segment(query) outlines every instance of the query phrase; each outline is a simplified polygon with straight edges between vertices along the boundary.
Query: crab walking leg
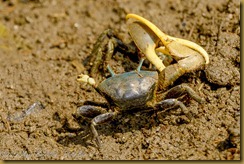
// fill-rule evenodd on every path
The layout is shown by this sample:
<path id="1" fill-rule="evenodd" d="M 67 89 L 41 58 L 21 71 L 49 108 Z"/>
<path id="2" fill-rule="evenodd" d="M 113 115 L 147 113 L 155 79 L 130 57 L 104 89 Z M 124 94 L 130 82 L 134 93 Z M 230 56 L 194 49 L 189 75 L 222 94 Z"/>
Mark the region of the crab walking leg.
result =
<path id="1" fill-rule="evenodd" d="M 92 57 L 91 61 L 93 61 L 93 66 L 92 64 L 91 72 L 90 72 L 92 76 L 96 75 L 97 72 L 100 65 L 103 61 L 103 53 L 104 49 L 103 49 L 107 43 L 108 42 L 104 42 L 105 38 L 107 38 L 112 33 L 110 29 L 107 29 L 109 30 L 105 30 L 102 34 L 101 33 L 97 40 L 91 53 L 91 59 Z"/>
<path id="2" fill-rule="evenodd" d="M 192 88 L 187 85 L 188 84 L 183 83 L 183 84 L 178 85 L 168 90 L 168 91 L 161 94 L 159 92 L 157 99 L 159 101 L 164 100 L 162 99 L 177 98 L 185 94 L 187 94 L 193 99 L 199 103 L 203 103 L 206 101 L 196 93 Z"/>
<path id="3" fill-rule="evenodd" d="M 185 105 L 180 101 L 176 99 L 168 99 L 161 101 L 156 104 L 156 106 L 158 110 L 162 109 L 164 111 L 172 109 L 179 107 L 181 108 L 183 114 L 184 113 L 187 117 L 189 119 L 191 119 L 189 113 L 189 111 Z"/>
<path id="4" fill-rule="evenodd" d="M 94 61 L 91 69 L 90 73 L 92 77 L 96 76 L 97 73 L 100 66 L 100 65 L 104 63 L 106 65 L 108 62 L 112 57 L 115 49 L 118 45 L 119 40 L 116 38 L 115 37 L 112 30 L 111 29 L 107 29 L 109 30 L 106 30 L 102 33 L 100 35 L 97 40 L 91 53 L 92 58 L 91 61 Z"/>
<path id="5" fill-rule="evenodd" d="M 117 112 L 111 112 L 107 113 L 101 114 L 92 119 L 90 127 L 92 132 L 97 145 L 98 145 L 99 149 L 101 146 L 101 141 L 100 141 L 98 133 L 95 127 L 97 125 L 105 123 L 113 119 L 117 114 Z"/>
<path id="6" fill-rule="evenodd" d="M 99 36 L 90 55 L 91 57 L 90 61 L 92 61 L 92 66 L 90 72 L 91 77 L 95 77 L 99 71 L 99 70 L 101 67 L 101 65 L 103 65 L 102 68 L 104 72 L 105 70 L 107 65 L 111 59 L 114 54 L 115 51 L 125 52 L 128 54 L 135 54 L 137 51 L 136 47 L 132 45 L 123 43 L 114 33 L 113 30 L 109 29 L 108 29 L 99 35 Z"/>
<path id="7" fill-rule="evenodd" d="M 127 14 L 126 19 L 133 18 L 139 21 L 144 24 L 154 32 L 154 34 L 158 36 L 158 37 L 162 42 L 164 46 L 166 46 L 172 41 L 177 41 L 177 42 L 190 48 L 195 50 L 201 54 L 205 59 L 205 63 L 208 64 L 209 62 L 209 57 L 207 52 L 200 46 L 193 42 L 183 39 L 177 38 L 167 35 L 164 33 L 156 26 L 152 23 L 144 18 L 139 16 L 135 14 Z M 155 63 L 154 65 L 156 66 Z"/>
<path id="8" fill-rule="evenodd" d="M 99 102 L 87 100 L 85 101 L 80 100 L 82 101 L 78 102 L 82 104 L 83 107 L 83 105 L 87 105 L 98 106 L 104 108 L 108 108 L 108 106 L 109 108 L 108 103 L 104 102 Z"/>
<path id="9" fill-rule="evenodd" d="M 103 110 L 93 105 L 84 105 L 78 108 L 77 109 L 77 113 L 76 111 L 77 116 L 82 116 L 90 118 L 93 118 L 101 114 L 105 113 L 106 110 L 105 109 Z"/>

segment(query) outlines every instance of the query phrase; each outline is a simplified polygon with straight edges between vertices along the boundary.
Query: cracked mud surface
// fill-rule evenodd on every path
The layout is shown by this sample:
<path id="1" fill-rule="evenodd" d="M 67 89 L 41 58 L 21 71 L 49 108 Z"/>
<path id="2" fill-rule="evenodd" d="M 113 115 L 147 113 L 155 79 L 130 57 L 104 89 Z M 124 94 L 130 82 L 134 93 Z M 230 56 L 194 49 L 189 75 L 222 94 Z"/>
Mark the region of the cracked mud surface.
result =
<path id="1" fill-rule="evenodd" d="M 240 2 L 236 0 L 203 1 L 191 0 L 187 1 L 155 0 L 147 1 L 143 0 L 125 1 L 116 0 L 96 1 L 91 0 L 83 1 L 61 1 L 53 0 L 49 1 L 41 0 L 32 1 L 24 0 L 12 0 L 8 1 L 0 1 L 0 102 L 0 160 L 29 160 L 44 159 L 48 160 L 57 159 L 72 160 L 93 159 L 106 160 L 119 159 L 123 160 L 134 159 L 158 159 L 173 160 L 177 159 L 208 160 L 240 160 Z M 178 79 L 177 83 L 184 82 L 189 83 L 196 91 L 200 88 L 199 93 L 207 102 L 203 104 L 199 104 L 193 100 L 189 99 L 186 105 L 194 116 L 190 122 L 186 123 L 173 122 L 178 116 L 173 114 L 155 115 L 146 112 L 119 116 L 109 123 L 96 127 L 102 141 L 102 147 L 99 152 L 89 133 L 89 122 L 82 118 L 78 120 L 73 116 L 80 102 L 87 100 L 104 102 L 103 98 L 90 87 L 77 82 L 76 77 L 81 73 L 87 73 L 87 68 L 84 64 L 85 59 L 89 56 L 96 40 L 100 33 L 109 28 L 113 29 L 122 40 L 127 43 L 131 41 L 124 17 L 128 13 L 135 13 L 144 17 L 152 22 L 168 35 L 191 40 L 202 46 L 209 53 L 210 61 L 209 65 L 203 70 L 188 74 Z M 124 58 L 120 57 L 115 72 L 123 72 L 122 66 Z"/>

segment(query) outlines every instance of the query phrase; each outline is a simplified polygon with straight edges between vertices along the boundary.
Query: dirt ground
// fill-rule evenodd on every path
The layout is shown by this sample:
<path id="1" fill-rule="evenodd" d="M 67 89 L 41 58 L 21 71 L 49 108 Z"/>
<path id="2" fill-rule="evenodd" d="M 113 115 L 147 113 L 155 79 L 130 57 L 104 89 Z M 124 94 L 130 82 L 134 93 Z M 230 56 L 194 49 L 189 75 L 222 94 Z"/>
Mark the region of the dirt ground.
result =
<path id="1" fill-rule="evenodd" d="M 190 0 L 186 1 L 174 0 L 106 0 L 102 1 L 88 0 L 77 1 L 73 0 L 66 1 L 50 0 L 1 0 L 0 5 L 0 117 L 0 160 L 91 160 L 144 160 L 148 159 L 169 160 L 240 160 L 240 2 L 236 0 Z M 209 54 L 210 62 L 205 69 L 183 75 L 176 83 L 186 82 L 206 100 L 205 104 L 200 104 L 191 99 L 187 100 L 186 106 L 194 116 L 189 122 L 176 121 L 182 117 L 172 112 L 156 115 L 151 112 L 143 112 L 120 115 L 108 124 L 96 126 L 103 146 L 98 150 L 89 132 L 89 119 L 75 117 L 75 113 L 80 103 L 86 100 L 104 102 L 105 100 L 91 87 L 76 81 L 76 77 L 81 73 L 88 73 L 88 67 L 84 62 L 89 56 L 100 33 L 109 28 L 113 29 L 118 37 L 126 43 L 131 42 L 124 16 L 129 13 L 135 13 L 153 22 L 163 31 L 169 35 L 190 40 L 202 46 Z M 115 72 L 129 71 L 122 67 L 126 57 L 121 54 Z"/>

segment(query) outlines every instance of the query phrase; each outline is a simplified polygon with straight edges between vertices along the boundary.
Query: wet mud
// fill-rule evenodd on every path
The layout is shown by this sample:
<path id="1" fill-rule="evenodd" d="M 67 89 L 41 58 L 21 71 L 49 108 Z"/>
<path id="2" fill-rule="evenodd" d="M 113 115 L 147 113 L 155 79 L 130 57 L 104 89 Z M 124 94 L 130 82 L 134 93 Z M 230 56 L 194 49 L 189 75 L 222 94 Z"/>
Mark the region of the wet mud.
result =
<path id="1" fill-rule="evenodd" d="M 236 0 L 203 1 L 193 0 L 184 1 L 176 0 L 132 0 L 106 0 L 102 1 L 84 0 L 80 1 L 34 0 L 9 0 L 0 2 L 0 118 L 0 160 L 91 160 L 145 160 L 149 159 L 166 160 L 240 160 L 240 2 Z M 109 123 L 96 126 L 103 146 L 98 150 L 90 132 L 88 119 L 75 117 L 76 108 L 86 100 L 93 101 L 106 102 L 92 87 L 76 82 L 77 75 L 81 73 L 88 73 L 89 66 L 86 62 L 99 35 L 108 28 L 112 29 L 120 39 L 127 43 L 131 42 L 124 16 L 129 13 L 135 13 L 151 21 L 167 34 L 173 36 L 190 40 L 202 46 L 209 54 L 210 62 L 205 69 L 187 74 L 178 79 L 175 85 L 181 83 L 187 83 L 205 99 L 206 103 L 200 104 L 191 99 L 186 99 L 185 104 L 194 117 L 188 122 L 177 121 L 182 117 L 170 112 L 156 114 L 152 112 L 126 113 L 117 117 Z M 131 62 L 121 53 L 117 53 L 116 58 L 112 63 L 115 72 L 120 73 L 137 67 L 136 61 Z M 104 73 L 98 73 L 100 77 Z"/>

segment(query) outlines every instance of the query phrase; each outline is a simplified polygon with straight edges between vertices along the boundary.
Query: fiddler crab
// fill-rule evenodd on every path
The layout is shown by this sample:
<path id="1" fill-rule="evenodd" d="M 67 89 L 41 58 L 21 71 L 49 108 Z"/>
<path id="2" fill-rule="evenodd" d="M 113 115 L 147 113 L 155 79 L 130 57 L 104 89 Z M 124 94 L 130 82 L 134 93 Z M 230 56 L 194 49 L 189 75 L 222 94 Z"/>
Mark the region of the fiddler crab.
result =
<path id="1" fill-rule="evenodd" d="M 151 71 L 141 70 L 144 58 L 140 60 L 139 65 L 136 70 L 119 74 L 115 74 L 111 67 L 107 64 L 107 68 L 111 75 L 110 77 L 98 84 L 95 81 L 92 77 L 82 74 L 78 76 L 77 80 L 90 85 L 101 95 L 107 100 L 106 104 L 93 102 L 92 104 L 87 103 L 77 109 L 76 113 L 78 116 L 82 116 L 92 118 L 90 128 L 98 147 L 100 147 L 101 142 L 98 133 L 96 129 L 96 125 L 102 124 L 111 120 L 117 115 L 122 112 L 139 109 L 140 110 L 150 109 L 155 110 L 166 110 L 174 108 L 180 108 L 183 113 L 189 118 L 187 107 L 180 101 L 176 99 L 179 97 L 188 94 L 191 98 L 200 103 L 204 103 L 204 99 L 199 96 L 195 91 L 186 84 L 181 84 L 170 88 L 171 85 L 181 76 L 186 73 L 204 68 L 205 65 L 209 63 L 209 57 L 206 51 L 197 44 L 190 41 L 170 36 L 165 34 L 149 21 L 135 14 L 127 14 L 126 19 L 134 20 L 128 26 L 129 32 L 136 46 L 140 52 L 144 54 L 147 60 L 156 67 L 157 71 Z M 96 58 L 91 69 L 92 76 L 94 76 L 98 68 L 102 63 L 107 61 L 111 57 L 116 46 L 120 46 L 126 50 L 126 46 L 119 39 L 112 35 L 111 30 L 107 30 L 99 36 L 97 43 L 94 46 L 92 53 Z M 165 56 L 165 59 L 170 56 L 175 62 L 171 64 L 164 64 L 164 61 L 158 57 L 159 52 Z M 111 39 L 105 43 L 103 41 L 107 37 Z M 105 55 L 105 60 L 103 59 L 103 55 Z M 101 52 L 106 50 L 106 52 Z"/>

